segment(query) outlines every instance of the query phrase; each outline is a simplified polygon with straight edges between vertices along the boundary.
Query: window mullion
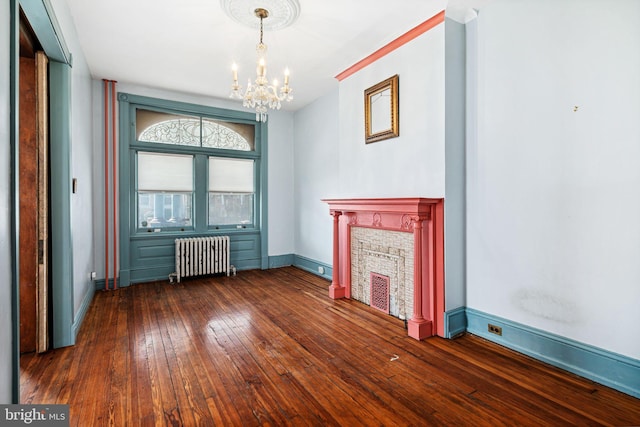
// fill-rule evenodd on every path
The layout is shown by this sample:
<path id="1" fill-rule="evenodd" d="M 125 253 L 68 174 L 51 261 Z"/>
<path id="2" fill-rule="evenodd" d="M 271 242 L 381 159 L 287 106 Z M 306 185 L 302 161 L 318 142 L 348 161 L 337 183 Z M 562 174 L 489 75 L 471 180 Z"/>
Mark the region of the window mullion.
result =
<path id="1" fill-rule="evenodd" d="M 194 177 L 194 188 L 195 194 L 194 201 L 195 231 L 198 233 L 203 233 L 207 231 L 207 200 L 208 166 L 208 156 L 203 154 L 195 154 Z"/>

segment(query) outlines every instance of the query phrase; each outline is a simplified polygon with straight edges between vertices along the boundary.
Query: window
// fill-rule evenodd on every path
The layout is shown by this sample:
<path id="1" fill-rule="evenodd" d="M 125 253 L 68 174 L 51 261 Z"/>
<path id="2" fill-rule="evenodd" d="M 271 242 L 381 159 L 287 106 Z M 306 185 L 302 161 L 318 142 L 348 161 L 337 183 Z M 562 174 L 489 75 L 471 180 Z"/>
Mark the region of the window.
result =
<path id="1" fill-rule="evenodd" d="M 168 278 L 175 270 L 175 241 L 179 238 L 225 235 L 231 238 L 231 262 L 238 270 L 268 267 L 268 237 L 263 225 L 267 219 L 266 168 L 267 124 L 255 121 L 254 113 L 152 98 L 119 92 L 119 178 L 118 182 L 120 231 L 118 242 L 122 254 L 119 260 L 121 285 Z"/>
<path id="2" fill-rule="evenodd" d="M 202 193 L 206 199 L 206 229 L 235 228 L 249 228 L 254 226 L 256 201 L 255 192 L 255 124 L 227 122 L 208 117 L 156 111 L 145 108 L 136 108 L 136 144 L 144 147 L 135 151 L 136 163 L 137 226 L 140 231 L 183 231 L 195 228 L 194 217 L 198 215 L 194 210 L 198 203 L 198 187 L 202 187 Z M 207 164 L 206 168 L 193 167 L 200 163 L 202 158 Z M 151 152 L 162 147 L 162 152 Z M 246 153 L 247 159 L 240 152 Z"/>
<path id="3" fill-rule="evenodd" d="M 245 227 L 249 224 L 253 224 L 254 186 L 254 161 L 250 159 L 238 159 L 210 157 L 208 171 L 209 180 L 208 185 L 208 224 L 213 226 L 230 225 L 240 225 Z"/>
<path id="4" fill-rule="evenodd" d="M 138 227 L 154 229 L 192 227 L 193 188 L 193 156 L 144 152 L 139 151 L 137 155 L 137 197 Z"/>
<path id="5" fill-rule="evenodd" d="M 224 149 L 244 151 L 252 151 L 254 147 L 254 136 L 255 126 L 246 124 L 226 122 L 204 117 L 173 114 L 142 109 L 136 109 L 136 137 L 138 141 Z"/>

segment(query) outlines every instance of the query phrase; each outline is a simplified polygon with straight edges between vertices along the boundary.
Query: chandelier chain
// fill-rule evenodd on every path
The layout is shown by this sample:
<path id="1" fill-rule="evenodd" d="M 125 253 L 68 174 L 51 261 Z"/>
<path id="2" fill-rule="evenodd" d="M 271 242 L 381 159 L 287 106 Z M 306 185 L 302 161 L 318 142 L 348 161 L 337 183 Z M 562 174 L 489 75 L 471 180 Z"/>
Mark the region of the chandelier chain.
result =
<path id="1" fill-rule="evenodd" d="M 260 44 L 263 44 L 263 18 L 264 17 L 260 16 Z"/>

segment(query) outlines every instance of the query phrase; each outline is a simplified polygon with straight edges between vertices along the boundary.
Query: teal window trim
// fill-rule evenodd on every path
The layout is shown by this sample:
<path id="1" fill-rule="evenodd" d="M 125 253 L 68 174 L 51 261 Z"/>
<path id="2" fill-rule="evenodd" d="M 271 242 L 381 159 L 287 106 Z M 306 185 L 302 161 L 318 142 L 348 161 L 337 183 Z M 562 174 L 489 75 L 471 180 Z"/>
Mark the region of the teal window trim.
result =
<path id="1" fill-rule="evenodd" d="M 206 202 L 206 186 L 202 185 L 196 185 L 199 183 L 195 182 L 194 187 L 193 214 L 194 216 L 192 220 L 194 227 L 193 233 L 201 233 L 205 230 L 208 210 Z M 207 156 L 200 154 L 195 156 L 195 174 L 194 174 L 196 181 L 200 181 L 202 184 L 208 182 L 207 169 L 206 171 L 207 161 Z"/>
<path id="2" fill-rule="evenodd" d="M 141 151 L 162 153 L 185 154 L 200 154 L 208 156 L 215 156 L 233 158 L 245 158 L 260 159 L 261 157 L 260 153 L 245 151 L 227 150 L 201 147 L 183 146 L 170 144 L 143 142 L 134 141 L 129 143 L 129 149 L 134 149 L 137 151 Z"/>
<path id="3" fill-rule="evenodd" d="M 123 93 L 118 93 L 119 109 L 119 214 L 121 226 L 119 230 L 120 270 L 120 286 L 128 286 L 131 282 L 131 271 L 133 267 L 131 259 L 132 242 L 137 241 L 189 236 L 259 234 L 260 264 L 261 268 L 268 268 L 267 214 L 267 124 L 255 121 L 255 115 L 249 112 L 226 109 Z M 157 233 L 139 229 L 137 215 L 136 155 L 138 151 L 157 153 L 194 154 L 194 178 L 197 182 L 194 187 L 193 214 L 192 227 L 182 230 L 178 227 Z M 248 151 L 145 142 L 136 140 L 136 108 L 180 115 L 191 115 L 236 123 L 250 124 L 255 127 L 253 151 Z M 254 160 L 254 222 L 243 227 L 215 225 L 208 226 L 208 159 L 211 156 Z"/>
<path id="4" fill-rule="evenodd" d="M 261 269 L 269 269 L 268 244 L 268 199 L 267 195 L 268 181 L 268 151 L 267 147 L 268 141 L 268 130 L 266 125 L 259 127 L 259 131 L 255 132 L 258 136 L 262 152 L 261 161 L 257 167 L 256 176 L 260 176 L 260 190 L 262 193 L 259 201 L 261 214 L 259 220 L 260 220 L 261 238 Z"/>

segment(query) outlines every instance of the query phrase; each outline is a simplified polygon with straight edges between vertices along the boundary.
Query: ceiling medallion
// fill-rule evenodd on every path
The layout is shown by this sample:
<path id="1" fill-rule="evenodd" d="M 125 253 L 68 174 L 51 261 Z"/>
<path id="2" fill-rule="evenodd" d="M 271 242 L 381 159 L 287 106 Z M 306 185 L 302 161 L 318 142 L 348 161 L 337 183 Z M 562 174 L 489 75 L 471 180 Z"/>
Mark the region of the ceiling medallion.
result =
<path id="1" fill-rule="evenodd" d="M 259 28 L 260 24 L 256 19 L 255 9 L 263 9 L 268 12 L 269 20 L 264 22 L 264 29 L 271 31 L 286 28 L 293 24 L 297 19 L 300 13 L 300 6 L 298 0 L 220 0 L 221 7 L 229 17 L 241 24 L 249 27 L 255 29 Z"/>

